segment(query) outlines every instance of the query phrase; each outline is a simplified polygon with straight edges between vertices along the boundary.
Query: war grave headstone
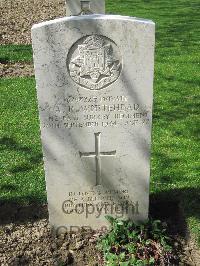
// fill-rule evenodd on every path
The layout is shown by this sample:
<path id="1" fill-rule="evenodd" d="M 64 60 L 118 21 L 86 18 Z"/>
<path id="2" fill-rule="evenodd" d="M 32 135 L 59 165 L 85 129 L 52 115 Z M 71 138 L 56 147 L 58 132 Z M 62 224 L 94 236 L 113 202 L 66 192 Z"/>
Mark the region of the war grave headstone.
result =
<path id="1" fill-rule="evenodd" d="M 92 0 L 88 1 L 76 0 L 65 0 L 66 6 L 66 16 L 73 16 L 87 14 L 105 14 L 105 0 Z"/>
<path id="2" fill-rule="evenodd" d="M 32 27 L 32 36 L 37 93 L 39 107 L 41 134 L 44 158 L 50 224 L 56 229 L 65 227 L 67 229 L 83 227 L 95 229 L 107 226 L 106 215 L 137 221 L 148 219 L 149 195 L 150 155 L 153 91 L 154 48 L 155 28 L 153 21 L 128 17 L 112 15 L 84 15 L 67 17 L 41 23 Z"/>

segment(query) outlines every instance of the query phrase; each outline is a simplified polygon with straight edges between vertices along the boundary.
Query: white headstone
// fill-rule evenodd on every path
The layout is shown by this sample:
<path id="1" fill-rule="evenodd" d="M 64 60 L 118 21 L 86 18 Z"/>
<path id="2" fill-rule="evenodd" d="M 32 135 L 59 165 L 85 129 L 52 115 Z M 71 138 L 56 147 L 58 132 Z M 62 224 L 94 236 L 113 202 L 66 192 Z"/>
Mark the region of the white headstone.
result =
<path id="1" fill-rule="evenodd" d="M 66 16 L 74 16 L 82 14 L 91 14 L 89 13 L 98 14 L 105 14 L 105 0 L 92 0 L 88 1 L 84 0 L 65 0 L 66 4 Z"/>
<path id="2" fill-rule="evenodd" d="M 149 195 L 150 160 L 153 88 L 154 50 L 154 22 L 130 17 L 98 15 L 70 17 L 58 19 L 33 26 L 32 31 L 35 70 L 40 116 L 40 120 L 46 177 L 50 222 L 56 229 L 65 225 L 68 230 L 70 226 L 89 226 L 93 228 L 99 228 L 107 224 L 105 215 L 136 220 L 144 220 L 148 218 Z"/>

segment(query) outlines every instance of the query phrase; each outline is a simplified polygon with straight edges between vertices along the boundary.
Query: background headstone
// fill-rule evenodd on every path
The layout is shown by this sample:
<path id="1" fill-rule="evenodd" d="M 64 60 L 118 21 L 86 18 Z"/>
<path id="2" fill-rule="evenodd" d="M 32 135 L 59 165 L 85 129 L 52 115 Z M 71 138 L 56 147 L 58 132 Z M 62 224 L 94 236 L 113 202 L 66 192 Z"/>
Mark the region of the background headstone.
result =
<path id="1" fill-rule="evenodd" d="M 80 13 L 87 14 L 91 14 L 89 13 L 98 14 L 105 14 L 105 0 L 92 0 L 88 1 L 74 0 L 65 0 L 66 6 L 66 16 L 74 16 L 82 14 Z M 88 8 L 89 6 L 89 10 L 87 10 Z"/>
<path id="2" fill-rule="evenodd" d="M 55 228 L 75 226 L 89 226 L 93 228 L 99 228 L 107 224 L 105 215 L 111 215 L 121 218 L 130 218 L 134 220 L 145 220 L 148 216 L 149 197 L 150 153 L 153 91 L 154 47 L 154 23 L 147 20 L 118 16 L 92 15 L 58 19 L 33 26 L 32 33 L 35 69 L 40 116 L 40 120 L 45 166 L 50 222 Z"/>

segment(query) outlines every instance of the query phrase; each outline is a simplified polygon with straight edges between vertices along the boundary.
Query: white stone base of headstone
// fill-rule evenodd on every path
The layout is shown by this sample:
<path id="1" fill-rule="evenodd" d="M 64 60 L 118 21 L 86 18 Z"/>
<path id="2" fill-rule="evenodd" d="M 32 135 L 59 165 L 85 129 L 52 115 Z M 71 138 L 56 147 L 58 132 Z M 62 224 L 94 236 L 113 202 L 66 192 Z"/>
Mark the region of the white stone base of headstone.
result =
<path id="1" fill-rule="evenodd" d="M 100 228 L 108 224 L 104 216 L 109 215 L 123 219 L 131 219 L 137 221 L 148 219 L 149 196 L 150 156 L 152 113 L 155 24 L 151 21 L 129 17 L 100 15 L 92 15 L 90 16 L 68 17 L 46 22 L 33 26 L 32 31 L 35 70 L 40 117 L 41 135 L 43 148 L 49 212 L 51 225 L 56 229 L 63 228 L 68 229 L 82 227 Z"/>

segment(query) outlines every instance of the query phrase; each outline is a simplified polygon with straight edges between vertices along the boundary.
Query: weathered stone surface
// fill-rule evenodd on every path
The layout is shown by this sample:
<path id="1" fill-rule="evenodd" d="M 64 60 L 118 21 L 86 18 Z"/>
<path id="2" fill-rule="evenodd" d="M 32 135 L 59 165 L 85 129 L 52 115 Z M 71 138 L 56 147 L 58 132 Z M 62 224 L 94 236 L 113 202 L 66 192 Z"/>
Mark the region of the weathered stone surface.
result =
<path id="1" fill-rule="evenodd" d="M 73 16 L 80 15 L 83 11 L 83 13 L 87 13 L 89 14 L 90 12 L 94 14 L 105 14 L 105 0 L 92 0 L 88 1 L 74 0 L 65 0 L 66 6 L 66 16 Z"/>
<path id="2" fill-rule="evenodd" d="M 51 224 L 57 228 L 64 226 L 89 226 L 93 228 L 99 228 L 106 225 L 105 215 L 112 215 L 116 217 L 143 220 L 148 218 L 149 193 L 150 159 L 153 90 L 154 46 L 154 22 L 127 17 L 98 15 L 91 16 L 69 17 L 43 23 L 33 26 L 32 31 L 35 70 L 39 105 L 42 141 L 44 156 L 50 219 Z"/>

